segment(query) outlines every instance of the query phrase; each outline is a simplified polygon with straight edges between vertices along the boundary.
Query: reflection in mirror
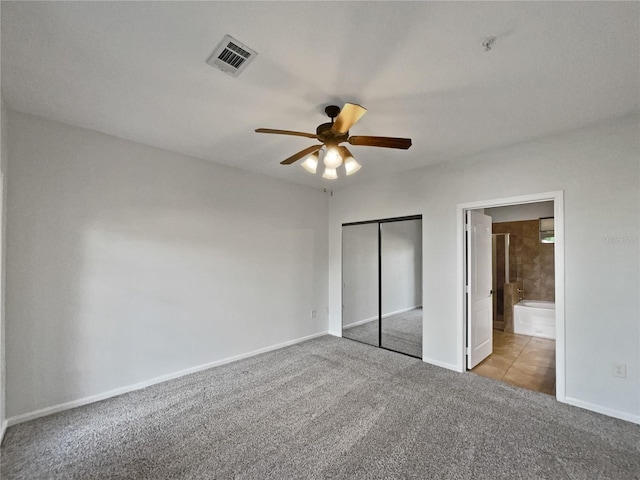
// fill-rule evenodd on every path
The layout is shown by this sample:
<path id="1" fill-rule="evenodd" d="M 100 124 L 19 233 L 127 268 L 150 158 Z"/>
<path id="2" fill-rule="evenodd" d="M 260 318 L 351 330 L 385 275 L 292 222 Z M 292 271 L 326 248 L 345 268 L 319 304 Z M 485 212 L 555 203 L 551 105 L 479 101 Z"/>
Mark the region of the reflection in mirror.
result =
<path id="1" fill-rule="evenodd" d="M 422 219 L 398 221 L 381 223 L 382 295 L 382 319 L 381 346 L 395 351 L 422 358 Z"/>
<path id="2" fill-rule="evenodd" d="M 509 233 L 492 234 L 492 289 L 494 293 L 492 297 L 493 305 L 493 327 L 503 329 L 504 325 L 504 284 L 509 282 L 509 253 L 508 246 L 510 242 Z"/>
<path id="3" fill-rule="evenodd" d="M 348 225 L 342 227 L 342 261 L 343 297 L 342 333 L 344 337 L 374 345 L 379 347 L 378 296 L 378 223 L 368 223 L 370 224 Z"/>

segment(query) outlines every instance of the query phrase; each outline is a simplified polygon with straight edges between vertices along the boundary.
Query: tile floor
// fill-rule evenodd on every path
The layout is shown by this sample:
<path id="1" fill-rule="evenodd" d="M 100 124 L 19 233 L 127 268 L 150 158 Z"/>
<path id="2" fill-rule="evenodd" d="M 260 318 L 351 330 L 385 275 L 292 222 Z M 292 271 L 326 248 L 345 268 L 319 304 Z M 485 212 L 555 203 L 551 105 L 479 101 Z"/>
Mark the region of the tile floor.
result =
<path id="1" fill-rule="evenodd" d="M 541 338 L 503 332 L 498 330 L 494 330 L 493 337 L 493 354 L 470 371 L 480 375 L 509 383 L 516 386 L 553 395 L 555 395 L 555 340 Z"/>

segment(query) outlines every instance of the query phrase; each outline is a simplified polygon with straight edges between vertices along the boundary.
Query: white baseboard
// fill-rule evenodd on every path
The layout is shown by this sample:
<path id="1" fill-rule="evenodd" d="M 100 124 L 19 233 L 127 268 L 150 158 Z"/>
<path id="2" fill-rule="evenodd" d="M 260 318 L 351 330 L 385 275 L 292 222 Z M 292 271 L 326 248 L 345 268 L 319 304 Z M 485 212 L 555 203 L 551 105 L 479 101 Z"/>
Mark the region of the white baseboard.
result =
<path id="1" fill-rule="evenodd" d="M 318 337 L 326 335 L 328 332 L 324 331 L 319 333 L 314 334 L 262 348 L 257 350 L 201 365 L 157 377 L 134 384 L 122 387 L 94 395 L 29 412 L 11 417 L 5 420 L 2 432 L 2 436 L 7 427 L 45 416 L 110 398 L 126 393 L 138 390 L 160 383 L 194 373 L 225 364 L 299 343 Z"/>
<path id="2" fill-rule="evenodd" d="M 436 366 L 450 370 L 452 370 L 458 372 L 460 371 L 457 365 L 455 364 L 448 363 L 428 358 L 422 358 L 423 362 Z"/>
<path id="3" fill-rule="evenodd" d="M 347 329 L 362 325 L 366 323 L 367 323 L 379 320 L 378 319 L 377 315 L 376 317 L 373 317 L 358 321 L 345 325 L 343 325 L 342 329 Z"/>
<path id="4" fill-rule="evenodd" d="M 421 308 L 422 308 L 422 305 L 417 305 L 411 307 L 405 308 L 384 314 L 383 313 L 382 318 L 385 318 L 399 314 L 404 313 Z M 350 328 L 370 322 L 378 320 L 378 315 L 348 324 L 343 326 L 343 328 Z"/>
<path id="5" fill-rule="evenodd" d="M 564 403 L 591 411 L 630 422 L 640 425 L 640 415 L 624 412 L 594 404 L 570 397 L 565 397 L 563 403 Z"/>

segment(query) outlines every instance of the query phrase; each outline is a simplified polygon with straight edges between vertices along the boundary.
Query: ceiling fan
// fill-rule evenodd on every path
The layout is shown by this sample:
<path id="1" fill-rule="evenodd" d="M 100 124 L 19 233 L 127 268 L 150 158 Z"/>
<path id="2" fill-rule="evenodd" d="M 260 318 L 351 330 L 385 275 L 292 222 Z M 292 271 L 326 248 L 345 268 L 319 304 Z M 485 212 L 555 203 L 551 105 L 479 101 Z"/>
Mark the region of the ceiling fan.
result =
<path id="1" fill-rule="evenodd" d="M 265 133 L 298 136 L 316 139 L 322 143 L 306 148 L 279 163 L 283 165 L 289 165 L 307 156 L 302 165 L 307 171 L 316 174 L 320 154 L 323 154 L 323 160 L 325 167 L 323 178 L 333 179 L 337 178 L 336 169 L 344 163 L 346 175 L 351 175 L 360 169 L 361 165 L 354 159 L 350 151 L 344 146 L 339 145 L 347 141 L 350 145 L 359 146 L 368 146 L 401 149 L 408 149 L 412 144 L 411 139 L 405 138 L 370 136 L 349 136 L 349 130 L 366 112 L 365 108 L 356 104 L 346 103 L 342 109 L 334 105 L 326 106 L 325 112 L 331 121 L 318 126 L 315 134 L 295 131 L 261 128 L 256 129 L 256 133 Z"/>

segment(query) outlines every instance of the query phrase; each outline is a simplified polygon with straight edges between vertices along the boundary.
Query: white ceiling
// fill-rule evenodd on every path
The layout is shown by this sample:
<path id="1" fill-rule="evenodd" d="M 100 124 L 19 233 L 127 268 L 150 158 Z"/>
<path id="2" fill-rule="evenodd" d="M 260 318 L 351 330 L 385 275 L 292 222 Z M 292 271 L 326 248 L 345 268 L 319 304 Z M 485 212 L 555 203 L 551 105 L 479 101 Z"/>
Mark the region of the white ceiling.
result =
<path id="1" fill-rule="evenodd" d="M 247 170 L 313 186 L 343 186 L 623 116 L 640 111 L 640 2 L 287 2 L 2 2 L 2 92 L 8 107 Z M 299 165 L 281 166 L 279 161 L 316 142 L 310 139 L 253 133 L 259 127 L 315 132 L 315 126 L 328 120 L 323 111 L 327 104 L 359 103 L 369 109 L 350 134 L 411 137 L 414 145 L 408 151 L 363 147 L 350 148 L 363 167 L 357 174 L 331 182 L 305 172 Z M 236 79 L 204 63 L 213 49 L 227 32 L 259 53 L 255 61 Z M 490 53 L 480 43 L 490 34 L 498 37 Z"/>

